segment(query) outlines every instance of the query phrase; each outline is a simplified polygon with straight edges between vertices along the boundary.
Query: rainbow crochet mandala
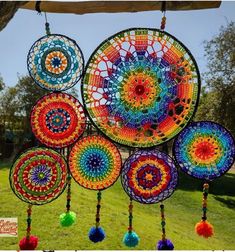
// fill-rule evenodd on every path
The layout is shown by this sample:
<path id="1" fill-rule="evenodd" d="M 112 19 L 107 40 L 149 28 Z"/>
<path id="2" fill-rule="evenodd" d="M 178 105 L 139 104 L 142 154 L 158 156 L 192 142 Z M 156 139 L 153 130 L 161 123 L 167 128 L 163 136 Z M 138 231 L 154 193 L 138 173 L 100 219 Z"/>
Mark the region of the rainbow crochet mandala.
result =
<path id="1" fill-rule="evenodd" d="M 189 175 L 199 179 L 208 180 L 212 180 L 221 176 L 227 171 L 229 170 L 234 162 L 235 156 L 235 144 L 234 140 L 232 136 L 225 128 L 218 124 L 213 122 L 208 121 L 192 122 L 188 127 L 183 130 L 175 140 L 173 150 L 175 158 L 181 169 Z"/>
<path id="2" fill-rule="evenodd" d="M 69 89 L 77 83 L 81 77 L 84 67 L 84 60 L 83 55 L 81 50 L 75 41 L 63 35 L 55 34 L 51 34 L 43 37 L 36 41 L 31 48 L 28 54 L 27 60 L 27 64 L 28 70 L 30 75 L 39 86 L 47 90 L 60 91 Z"/>
<path id="3" fill-rule="evenodd" d="M 47 148 L 32 148 L 21 154 L 15 161 L 11 168 L 9 177 L 12 190 L 21 200 L 31 204 L 38 205 L 42 205 L 50 202 L 57 198 L 64 190 L 66 186 L 67 174 L 67 163 L 61 155 L 55 151 Z"/>
<path id="4" fill-rule="evenodd" d="M 96 190 L 100 190 L 105 189 L 111 186 L 118 178 L 120 174 L 122 162 L 121 161 L 121 157 L 119 151 L 115 145 L 106 139 L 100 136 L 88 136 L 79 140 L 74 146 L 70 154 L 69 159 L 69 167 L 72 175 L 76 182 L 82 186 L 86 188 Z"/>
<path id="5" fill-rule="evenodd" d="M 86 127 L 86 119 L 84 111 L 82 106 L 78 100 L 72 96 L 68 94 L 64 93 L 52 93 L 42 97 L 36 104 L 33 108 L 31 112 L 31 124 L 32 130 L 34 134 L 39 141 L 47 146 L 57 148 L 62 148 L 72 144 L 79 138 L 84 131 Z"/>
<path id="6" fill-rule="evenodd" d="M 136 28 L 127 30 L 120 32 L 105 40 L 94 52 L 88 61 L 82 83 L 82 93 L 85 105 L 91 119 L 98 128 L 107 136 L 118 143 L 134 147 L 149 147 L 161 144 L 171 139 L 179 133 L 187 124 L 194 113 L 196 108 L 199 95 L 200 85 L 200 80 L 199 73 L 196 62 L 187 48 L 179 41 L 171 35 L 163 31 L 155 29 Z"/>
<path id="7" fill-rule="evenodd" d="M 122 184 L 124 189 L 130 198 L 142 203 L 150 204 L 159 202 L 171 196 L 177 186 L 178 176 L 177 170 L 172 159 L 166 154 L 162 152 L 155 150 L 141 150 L 136 152 L 127 159 L 122 169 L 121 178 Z"/>

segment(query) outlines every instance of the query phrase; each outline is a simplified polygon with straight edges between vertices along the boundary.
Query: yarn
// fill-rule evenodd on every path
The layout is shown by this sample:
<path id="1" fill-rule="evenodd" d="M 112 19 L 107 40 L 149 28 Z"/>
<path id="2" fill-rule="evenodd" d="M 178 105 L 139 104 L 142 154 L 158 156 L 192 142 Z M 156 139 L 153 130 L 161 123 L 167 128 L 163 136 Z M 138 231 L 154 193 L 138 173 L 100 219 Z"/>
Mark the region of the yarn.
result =
<path id="1" fill-rule="evenodd" d="M 88 235 L 90 240 L 95 243 L 100 242 L 105 238 L 105 234 L 104 230 L 100 227 L 92 227 L 90 230 Z"/>
<path id="2" fill-rule="evenodd" d="M 174 246 L 172 242 L 168 239 L 163 239 L 165 240 L 159 240 L 157 244 L 157 249 L 160 250 L 173 250 L 174 248 Z"/>
<path id="3" fill-rule="evenodd" d="M 213 236 L 214 232 L 214 229 L 212 225 L 207 221 L 202 220 L 196 224 L 195 227 L 195 231 L 199 236 L 203 236 L 204 238 L 208 238 L 212 236 Z"/>
<path id="4" fill-rule="evenodd" d="M 25 237 L 20 240 L 19 244 L 20 250 L 35 250 L 38 244 L 38 237 L 30 235 L 29 237 Z"/>
<path id="5" fill-rule="evenodd" d="M 140 239 L 138 235 L 133 231 L 130 231 L 126 232 L 123 238 L 123 243 L 128 247 L 134 247 L 138 245 Z"/>
<path id="6" fill-rule="evenodd" d="M 76 213 L 72 211 L 71 211 L 61 214 L 59 218 L 60 218 L 60 222 L 61 226 L 65 227 L 69 227 L 70 226 L 74 223 L 75 223 L 76 219 Z"/>

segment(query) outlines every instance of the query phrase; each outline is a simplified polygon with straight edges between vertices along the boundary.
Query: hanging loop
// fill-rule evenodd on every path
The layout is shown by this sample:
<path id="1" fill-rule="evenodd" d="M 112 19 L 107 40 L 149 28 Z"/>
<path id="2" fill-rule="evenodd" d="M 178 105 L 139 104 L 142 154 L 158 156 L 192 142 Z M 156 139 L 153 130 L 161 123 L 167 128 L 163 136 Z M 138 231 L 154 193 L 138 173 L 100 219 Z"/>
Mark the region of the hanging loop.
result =
<path id="1" fill-rule="evenodd" d="M 161 12 L 162 10 L 163 16 L 161 21 L 161 25 L 160 29 L 163 30 L 165 29 L 166 21 L 165 12 L 166 14 L 166 1 L 162 1 Z"/>

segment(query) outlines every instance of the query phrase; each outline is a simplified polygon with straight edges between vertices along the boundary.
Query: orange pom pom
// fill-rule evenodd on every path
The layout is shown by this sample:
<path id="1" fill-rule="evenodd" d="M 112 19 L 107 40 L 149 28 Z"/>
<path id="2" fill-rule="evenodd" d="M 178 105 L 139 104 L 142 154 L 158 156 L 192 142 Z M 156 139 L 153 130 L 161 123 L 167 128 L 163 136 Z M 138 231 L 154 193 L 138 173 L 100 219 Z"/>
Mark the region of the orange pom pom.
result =
<path id="1" fill-rule="evenodd" d="M 211 237 L 214 233 L 214 229 L 213 227 L 209 222 L 201 220 L 201 221 L 196 224 L 195 226 L 195 230 L 197 234 L 206 238 Z"/>

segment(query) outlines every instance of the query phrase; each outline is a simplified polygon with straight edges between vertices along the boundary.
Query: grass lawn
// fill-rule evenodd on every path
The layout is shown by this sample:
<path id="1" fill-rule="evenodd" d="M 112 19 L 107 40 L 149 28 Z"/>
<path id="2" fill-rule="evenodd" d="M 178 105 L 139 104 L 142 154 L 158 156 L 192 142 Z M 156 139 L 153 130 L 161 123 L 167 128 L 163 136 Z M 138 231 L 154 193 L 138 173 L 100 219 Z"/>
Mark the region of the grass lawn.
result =
<path id="1" fill-rule="evenodd" d="M 122 244 L 122 238 L 127 229 L 128 223 L 128 206 L 129 202 L 128 197 L 122 189 L 120 181 L 117 181 L 115 185 L 103 192 L 102 197 L 101 220 L 101 225 L 105 230 L 106 234 L 106 238 L 103 242 L 96 244 L 90 242 L 87 235 L 90 228 L 95 223 L 96 199 L 96 192 L 87 190 L 82 188 L 74 182 L 72 184 L 72 196 L 71 209 L 77 213 L 77 220 L 76 224 L 68 228 L 61 228 L 59 222 L 59 215 L 65 210 L 66 198 L 66 191 L 56 200 L 48 205 L 40 206 L 34 206 L 32 216 L 32 234 L 39 237 L 39 245 L 37 249 L 42 250 L 51 250 L 55 249 L 59 250 L 106 249 L 129 249 Z M 214 237 L 207 239 L 202 238 L 196 235 L 194 231 L 194 225 L 201 219 L 202 183 L 183 174 L 180 174 L 180 180 L 178 188 L 174 194 L 170 198 L 165 201 L 165 208 L 167 237 L 172 240 L 177 250 L 188 250 L 192 249 L 201 250 L 230 250 L 235 249 L 235 241 L 234 237 L 235 231 L 235 174 L 229 173 L 211 183 L 208 201 L 208 220 L 214 225 L 215 231 Z M 14 195 L 9 186 L 8 177 L 9 170 L 3 164 L 0 168 L 0 217 L 18 217 L 19 230 L 19 234 L 18 238 L 4 238 L 0 237 L 0 250 L 18 250 L 18 240 L 25 235 L 26 221 L 26 214 L 27 204 L 21 201 Z M 141 238 L 139 245 L 136 249 L 154 250 L 156 243 L 161 237 L 159 204 L 151 205 L 144 205 L 134 202 L 134 229 Z"/>

